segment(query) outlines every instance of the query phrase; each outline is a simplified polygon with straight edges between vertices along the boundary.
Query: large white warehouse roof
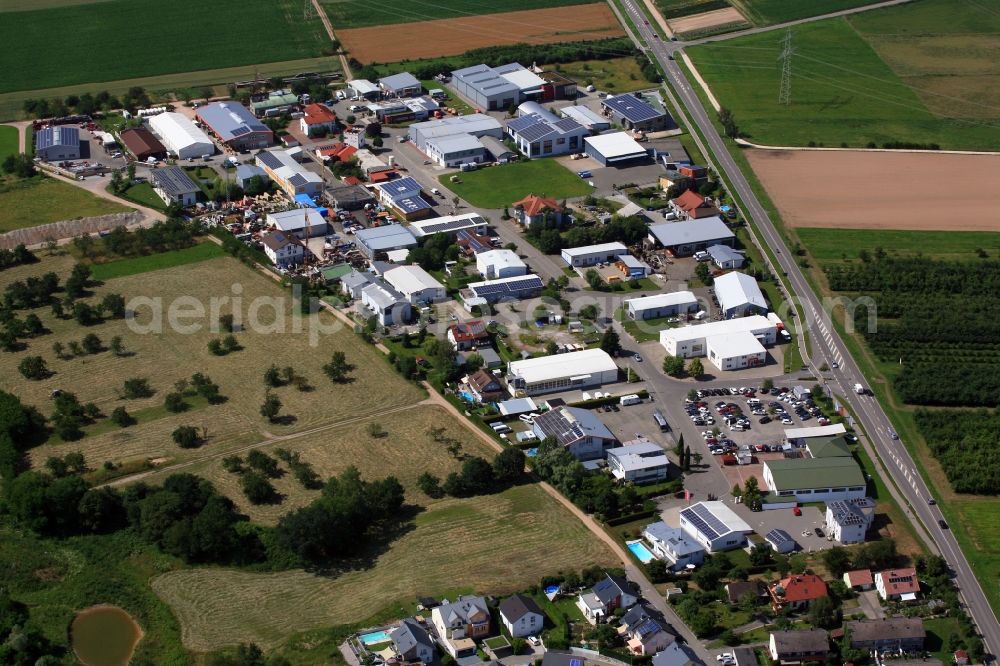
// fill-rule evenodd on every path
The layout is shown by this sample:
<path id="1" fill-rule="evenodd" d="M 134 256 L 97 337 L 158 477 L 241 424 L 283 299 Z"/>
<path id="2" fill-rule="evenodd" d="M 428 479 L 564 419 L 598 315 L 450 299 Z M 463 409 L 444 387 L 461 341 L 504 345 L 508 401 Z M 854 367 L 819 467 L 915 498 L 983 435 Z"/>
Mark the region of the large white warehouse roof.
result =
<path id="1" fill-rule="evenodd" d="M 755 315 L 747 317 L 718 321 L 683 327 L 661 330 L 660 337 L 661 343 L 671 339 L 679 341 L 686 340 L 694 340 L 710 336 L 731 334 L 745 332 L 753 332 L 764 329 L 774 329 L 774 324 L 765 317 L 760 315 Z"/>
<path id="2" fill-rule="evenodd" d="M 518 361 L 514 361 L 509 364 L 509 373 L 514 376 L 520 377 L 528 384 L 533 384 L 544 381 L 557 379 L 571 375 L 577 376 L 592 375 L 613 371 L 617 372 L 618 368 L 611 356 L 599 348 L 546 356 Z"/>
<path id="3" fill-rule="evenodd" d="M 180 113 L 172 112 L 166 112 L 150 118 L 149 123 L 151 128 L 158 134 L 168 151 L 175 154 L 180 158 L 199 157 L 206 154 L 213 154 L 215 150 L 214 144 L 205 132 L 200 129 L 188 118 Z"/>
<path id="4" fill-rule="evenodd" d="M 677 305 L 697 303 L 697 297 L 690 291 L 679 291 L 675 292 L 656 294 L 649 296 L 624 300 L 626 307 L 630 307 L 636 310 L 642 310 L 664 308 Z"/>
<path id="5" fill-rule="evenodd" d="M 767 303 L 755 279 L 747 274 L 739 272 L 731 272 L 715 278 L 713 286 L 721 308 L 724 312 L 733 308 L 749 304 L 763 309 L 767 309 Z"/>

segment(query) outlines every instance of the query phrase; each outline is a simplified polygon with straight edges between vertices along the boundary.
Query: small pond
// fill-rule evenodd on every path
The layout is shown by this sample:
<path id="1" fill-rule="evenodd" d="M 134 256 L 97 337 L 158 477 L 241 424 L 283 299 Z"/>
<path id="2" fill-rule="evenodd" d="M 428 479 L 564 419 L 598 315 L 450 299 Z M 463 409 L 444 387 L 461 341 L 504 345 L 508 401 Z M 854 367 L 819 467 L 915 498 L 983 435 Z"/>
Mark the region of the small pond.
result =
<path id="1" fill-rule="evenodd" d="M 132 657 L 134 651 L 143 634 L 141 629 L 131 616 L 119 607 L 107 605 L 99 605 L 78 612 L 71 625 L 71 642 L 73 650 L 80 662 L 86 666 L 127 666 Z"/>

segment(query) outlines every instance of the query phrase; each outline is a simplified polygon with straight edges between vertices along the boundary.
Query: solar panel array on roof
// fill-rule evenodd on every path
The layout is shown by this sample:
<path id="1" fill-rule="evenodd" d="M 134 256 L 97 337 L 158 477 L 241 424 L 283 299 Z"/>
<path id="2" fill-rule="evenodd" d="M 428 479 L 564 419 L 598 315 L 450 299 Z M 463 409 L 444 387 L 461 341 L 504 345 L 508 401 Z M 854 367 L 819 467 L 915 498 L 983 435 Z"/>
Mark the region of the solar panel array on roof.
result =
<path id="1" fill-rule="evenodd" d="M 623 117 L 633 123 L 646 121 L 662 115 L 662 113 L 643 100 L 632 94 L 624 94 L 606 98 L 603 103 L 607 107 L 618 113 Z"/>
<path id="2" fill-rule="evenodd" d="M 300 174 L 295 174 L 289 178 L 289 181 L 292 185 L 297 187 L 306 185 L 308 182 L 305 177 Z"/>
<path id="3" fill-rule="evenodd" d="M 271 152 L 265 151 L 257 154 L 257 159 L 265 166 L 272 169 L 277 169 L 283 166 L 279 158 Z"/>
<path id="4" fill-rule="evenodd" d="M 245 126 L 240 126 L 233 129 L 231 133 L 234 137 L 242 136 L 242 135 L 250 133 L 252 131 L 249 127 Z"/>
<path id="5" fill-rule="evenodd" d="M 430 204 L 420 196 L 417 196 L 408 198 L 398 199 L 394 201 L 393 205 L 401 210 L 405 212 L 414 212 L 426 209 L 431 208 L 431 204 Z"/>
<path id="6" fill-rule="evenodd" d="M 779 529 L 773 529 L 766 534 L 765 538 L 775 544 L 786 543 L 792 541 L 791 536 L 783 530 Z"/>
<path id="7" fill-rule="evenodd" d="M 708 539 L 713 540 L 729 532 L 730 531 L 723 522 L 716 517 L 703 504 L 697 504 L 682 510 L 681 514 L 692 526 L 707 537 Z"/>
<path id="8" fill-rule="evenodd" d="M 457 235 L 457 240 L 462 241 L 466 241 L 473 252 L 477 253 L 491 249 L 489 245 L 483 243 L 478 239 L 476 235 L 466 230 L 460 230 Z"/>
<path id="9" fill-rule="evenodd" d="M 540 122 L 535 122 L 517 132 L 521 137 L 530 142 L 540 141 L 542 139 L 554 133 L 553 130 L 548 126 Z"/>
<path id="10" fill-rule="evenodd" d="M 538 121 L 530 115 L 526 115 L 509 121 L 507 125 L 509 129 L 519 132 L 523 129 L 529 127 Z"/>
<path id="11" fill-rule="evenodd" d="M 564 132 L 568 132 L 573 131 L 581 127 L 581 125 L 573 119 L 569 118 L 564 118 L 555 123 L 555 127 Z"/>

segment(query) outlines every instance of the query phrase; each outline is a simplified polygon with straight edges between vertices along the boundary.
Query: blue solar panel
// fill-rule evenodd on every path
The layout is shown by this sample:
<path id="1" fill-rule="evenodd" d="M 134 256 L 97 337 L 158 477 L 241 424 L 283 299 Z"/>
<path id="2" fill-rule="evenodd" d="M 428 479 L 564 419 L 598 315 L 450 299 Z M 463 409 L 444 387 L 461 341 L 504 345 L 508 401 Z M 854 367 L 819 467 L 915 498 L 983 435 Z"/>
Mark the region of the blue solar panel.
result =
<path id="1" fill-rule="evenodd" d="M 722 535 L 730 532 L 726 525 L 715 516 L 702 504 L 697 504 L 686 509 L 681 512 L 685 519 L 700 532 L 710 539 L 713 540 Z"/>
<path id="2" fill-rule="evenodd" d="M 534 142 L 539 141 L 553 134 L 554 132 L 549 126 L 540 122 L 538 122 L 517 132 L 524 139 L 530 142 Z"/>
<path id="3" fill-rule="evenodd" d="M 617 96 L 605 99 L 603 104 L 618 113 L 626 119 L 632 122 L 641 122 L 655 118 L 663 114 L 646 102 L 631 94 L 624 94 Z"/>
<path id="4" fill-rule="evenodd" d="M 574 658 L 570 660 L 570 666 L 582 666 L 583 664 L 582 660 L 575 658 Z"/>
<path id="5" fill-rule="evenodd" d="M 274 169 L 280 168 L 282 165 L 281 161 L 272 153 L 266 151 L 258 154 L 257 157 L 258 161 L 269 168 Z"/>
<path id="6" fill-rule="evenodd" d="M 231 133 L 233 137 L 237 137 L 241 136 L 245 134 L 251 133 L 252 130 L 248 127 L 243 125 L 233 129 Z"/>

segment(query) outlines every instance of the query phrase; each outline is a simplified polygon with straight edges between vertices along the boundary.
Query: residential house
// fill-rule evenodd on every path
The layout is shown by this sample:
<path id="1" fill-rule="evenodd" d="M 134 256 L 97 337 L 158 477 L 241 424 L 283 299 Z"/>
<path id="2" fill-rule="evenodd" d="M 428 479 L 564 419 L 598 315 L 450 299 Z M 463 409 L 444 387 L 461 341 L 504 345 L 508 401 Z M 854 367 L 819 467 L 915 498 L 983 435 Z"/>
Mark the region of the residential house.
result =
<path id="1" fill-rule="evenodd" d="M 282 268 L 300 265 L 305 259 L 305 247 L 294 234 L 278 230 L 263 234 L 261 238 L 265 253 L 275 266 Z"/>
<path id="2" fill-rule="evenodd" d="M 864 543 L 866 535 L 874 519 L 875 503 L 869 498 L 865 497 L 852 500 L 836 500 L 827 503 L 825 521 L 828 532 L 839 542 L 845 544 Z"/>
<path id="3" fill-rule="evenodd" d="M 915 600 L 920 591 L 920 585 L 916 570 L 912 568 L 902 568 L 898 569 L 880 571 L 875 574 L 875 586 L 882 600 L 909 601 Z"/>
<path id="4" fill-rule="evenodd" d="M 751 580 L 747 581 L 739 581 L 731 582 L 725 585 L 728 603 L 733 604 L 740 604 L 748 596 L 753 597 L 755 605 L 770 598 L 766 585 L 762 582 L 758 580 Z"/>
<path id="5" fill-rule="evenodd" d="M 845 572 L 843 576 L 843 580 L 849 589 L 857 591 L 862 591 L 874 589 L 874 580 L 872 572 L 868 569 L 862 569 Z"/>
<path id="6" fill-rule="evenodd" d="M 530 194 L 524 198 L 513 203 L 514 213 L 514 219 L 524 227 L 529 227 L 534 223 L 542 221 L 547 216 L 551 216 L 556 222 L 561 224 L 564 218 L 564 208 L 554 199 Z"/>
<path id="7" fill-rule="evenodd" d="M 467 383 L 470 392 L 477 402 L 483 403 L 496 401 L 502 398 L 504 394 L 504 390 L 502 385 L 498 379 L 491 373 L 485 370 L 481 369 L 468 376 Z"/>
<path id="8" fill-rule="evenodd" d="M 687 190 L 676 198 L 670 200 L 669 207 L 680 217 L 684 219 L 700 219 L 719 215 L 720 211 L 694 190 Z"/>
<path id="9" fill-rule="evenodd" d="M 445 602 L 432 610 L 432 622 L 443 646 L 454 659 L 475 654 L 476 647 L 475 640 L 489 635 L 491 628 L 491 614 L 484 598 L 472 595 L 459 597 L 455 602 Z"/>
<path id="10" fill-rule="evenodd" d="M 776 610 L 787 607 L 796 610 L 808 607 L 815 600 L 828 595 L 826 583 L 815 574 L 794 574 L 777 582 L 769 587 L 769 591 L 772 601 L 772 607 Z"/>
<path id="11" fill-rule="evenodd" d="M 641 604 L 636 604 L 623 615 L 618 628 L 618 632 L 631 652 L 639 656 L 654 655 L 676 641 L 676 636 L 669 632 L 662 622 L 653 616 L 647 607 Z"/>
<path id="12" fill-rule="evenodd" d="M 373 283 L 361 288 L 361 298 L 362 304 L 367 310 L 366 314 L 370 314 L 375 316 L 379 324 L 383 326 L 398 325 L 410 320 L 412 315 L 411 304 L 404 296 L 388 285 L 377 283 Z"/>
<path id="13" fill-rule="evenodd" d="M 603 458 L 605 450 L 612 447 L 617 441 L 614 435 L 594 413 L 588 410 L 565 406 L 554 409 L 539 416 L 534 421 L 532 429 L 540 441 L 548 437 L 554 437 L 558 443 L 579 460 L 583 461 Z"/>
<path id="14" fill-rule="evenodd" d="M 685 647 L 679 642 L 673 642 L 653 657 L 652 662 L 653 666 L 691 666 L 702 665 L 702 662 L 692 657 Z"/>
<path id="15" fill-rule="evenodd" d="M 824 661 L 829 651 L 829 640 L 827 632 L 821 629 L 811 629 L 813 630 L 789 631 L 776 631 L 770 633 L 769 644 L 769 652 L 772 660 L 781 663 L 800 663 L 812 661 Z"/>
<path id="16" fill-rule="evenodd" d="M 453 324 L 449 327 L 446 335 L 453 348 L 457 351 L 464 351 L 485 345 L 489 345 L 491 341 L 490 336 L 485 323 L 481 320 L 472 320 Z"/>
<path id="17" fill-rule="evenodd" d="M 622 576 L 606 574 L 605 578 L 600 581 L 589 590 L 578 595 L 577 605 L 591 624 L 597 624 L 612 614 L 618 608 L 629 609 L 637 602 L 638 598 L 632 583 Z"/>
<path id="18" fill-rule="evenodd" d="M 959 649 L 961 650 L 956 650 L 953 654 L 953 661 L 956 666 L 967 666 L 970 664 L 970 660 L 967 651 Z"/>
<path id="19" fill-rule="evenodd" d="M 666 480 L 669 475 L 670 462 L 664 450 L 660 445 L 648 440 L 636 440 L 631 442 L 626 442 L 623 446 L 610 449 L 606 451 L 608 467 L 612 474 L 619 482 L 641 484 Z"/>
<path id="20" fill-rule="evenodd" d="M 735 666 L 760 666 L 755 650 L 751 647 L 745 646 L 735 647 L 732 651 L 735 663 Z"/>
<path id="21" fill-rule="evenodd" d="M 445 300 L 446 296 L 446 291 L 444 286 L 418 265 L 404 265 L 385 271 L 383 277 L 385 281 L 402 294 L 412 305 L 433 303 Z"/>
<path id="22" fill-rule="evenodd" d="M 662 521 L 647 525 L 643 532 L 643 537 L 650 546 L 651 552 L 660 559 L 664 559 L 670 562 L 670 568 L 675 571 L 683 570 L 690 565 L 694 566 L 704 563 L 705 549 L 679 528 L 672 527 Z"/>
<path id="23" fill-rule="evenodd" d="M 393 644 L 393 648 L 401 662 L 421 662 L 429 665 L 435 658 L 435 644 L 424 627 L 415 618 L 406 618 L 394 629 L 390 632 L 389 637 Z"/>
<path id="24" fill-rule="evenodd" d="M 337 117 L 335 113 L 323 104 L 313 103 L 305 106 L 303 110 L 303 115 L 300 119 L 300 130 L 308 136 L 313 136 L 333 132 L 336 126 Z"/>
<path id="25" fill-rule="evenodd" d="M 852 648 L 866 650 L 915 652 L 923 650 L 926 634 L 921 618 L 894 617 L 874 620 L 854 621 L 846 623 L 846 630 L 850 632 L 850 643 Z"/>
<path id="26" fill-rule="evenodd" d="M 535 635 L 543 630 L 545 615 L 534 600 L 524 595 L 515 594 L 502 601 L 499 605 L 499 613 L 501 621 L 512 637 L 525 637 Z"/>

